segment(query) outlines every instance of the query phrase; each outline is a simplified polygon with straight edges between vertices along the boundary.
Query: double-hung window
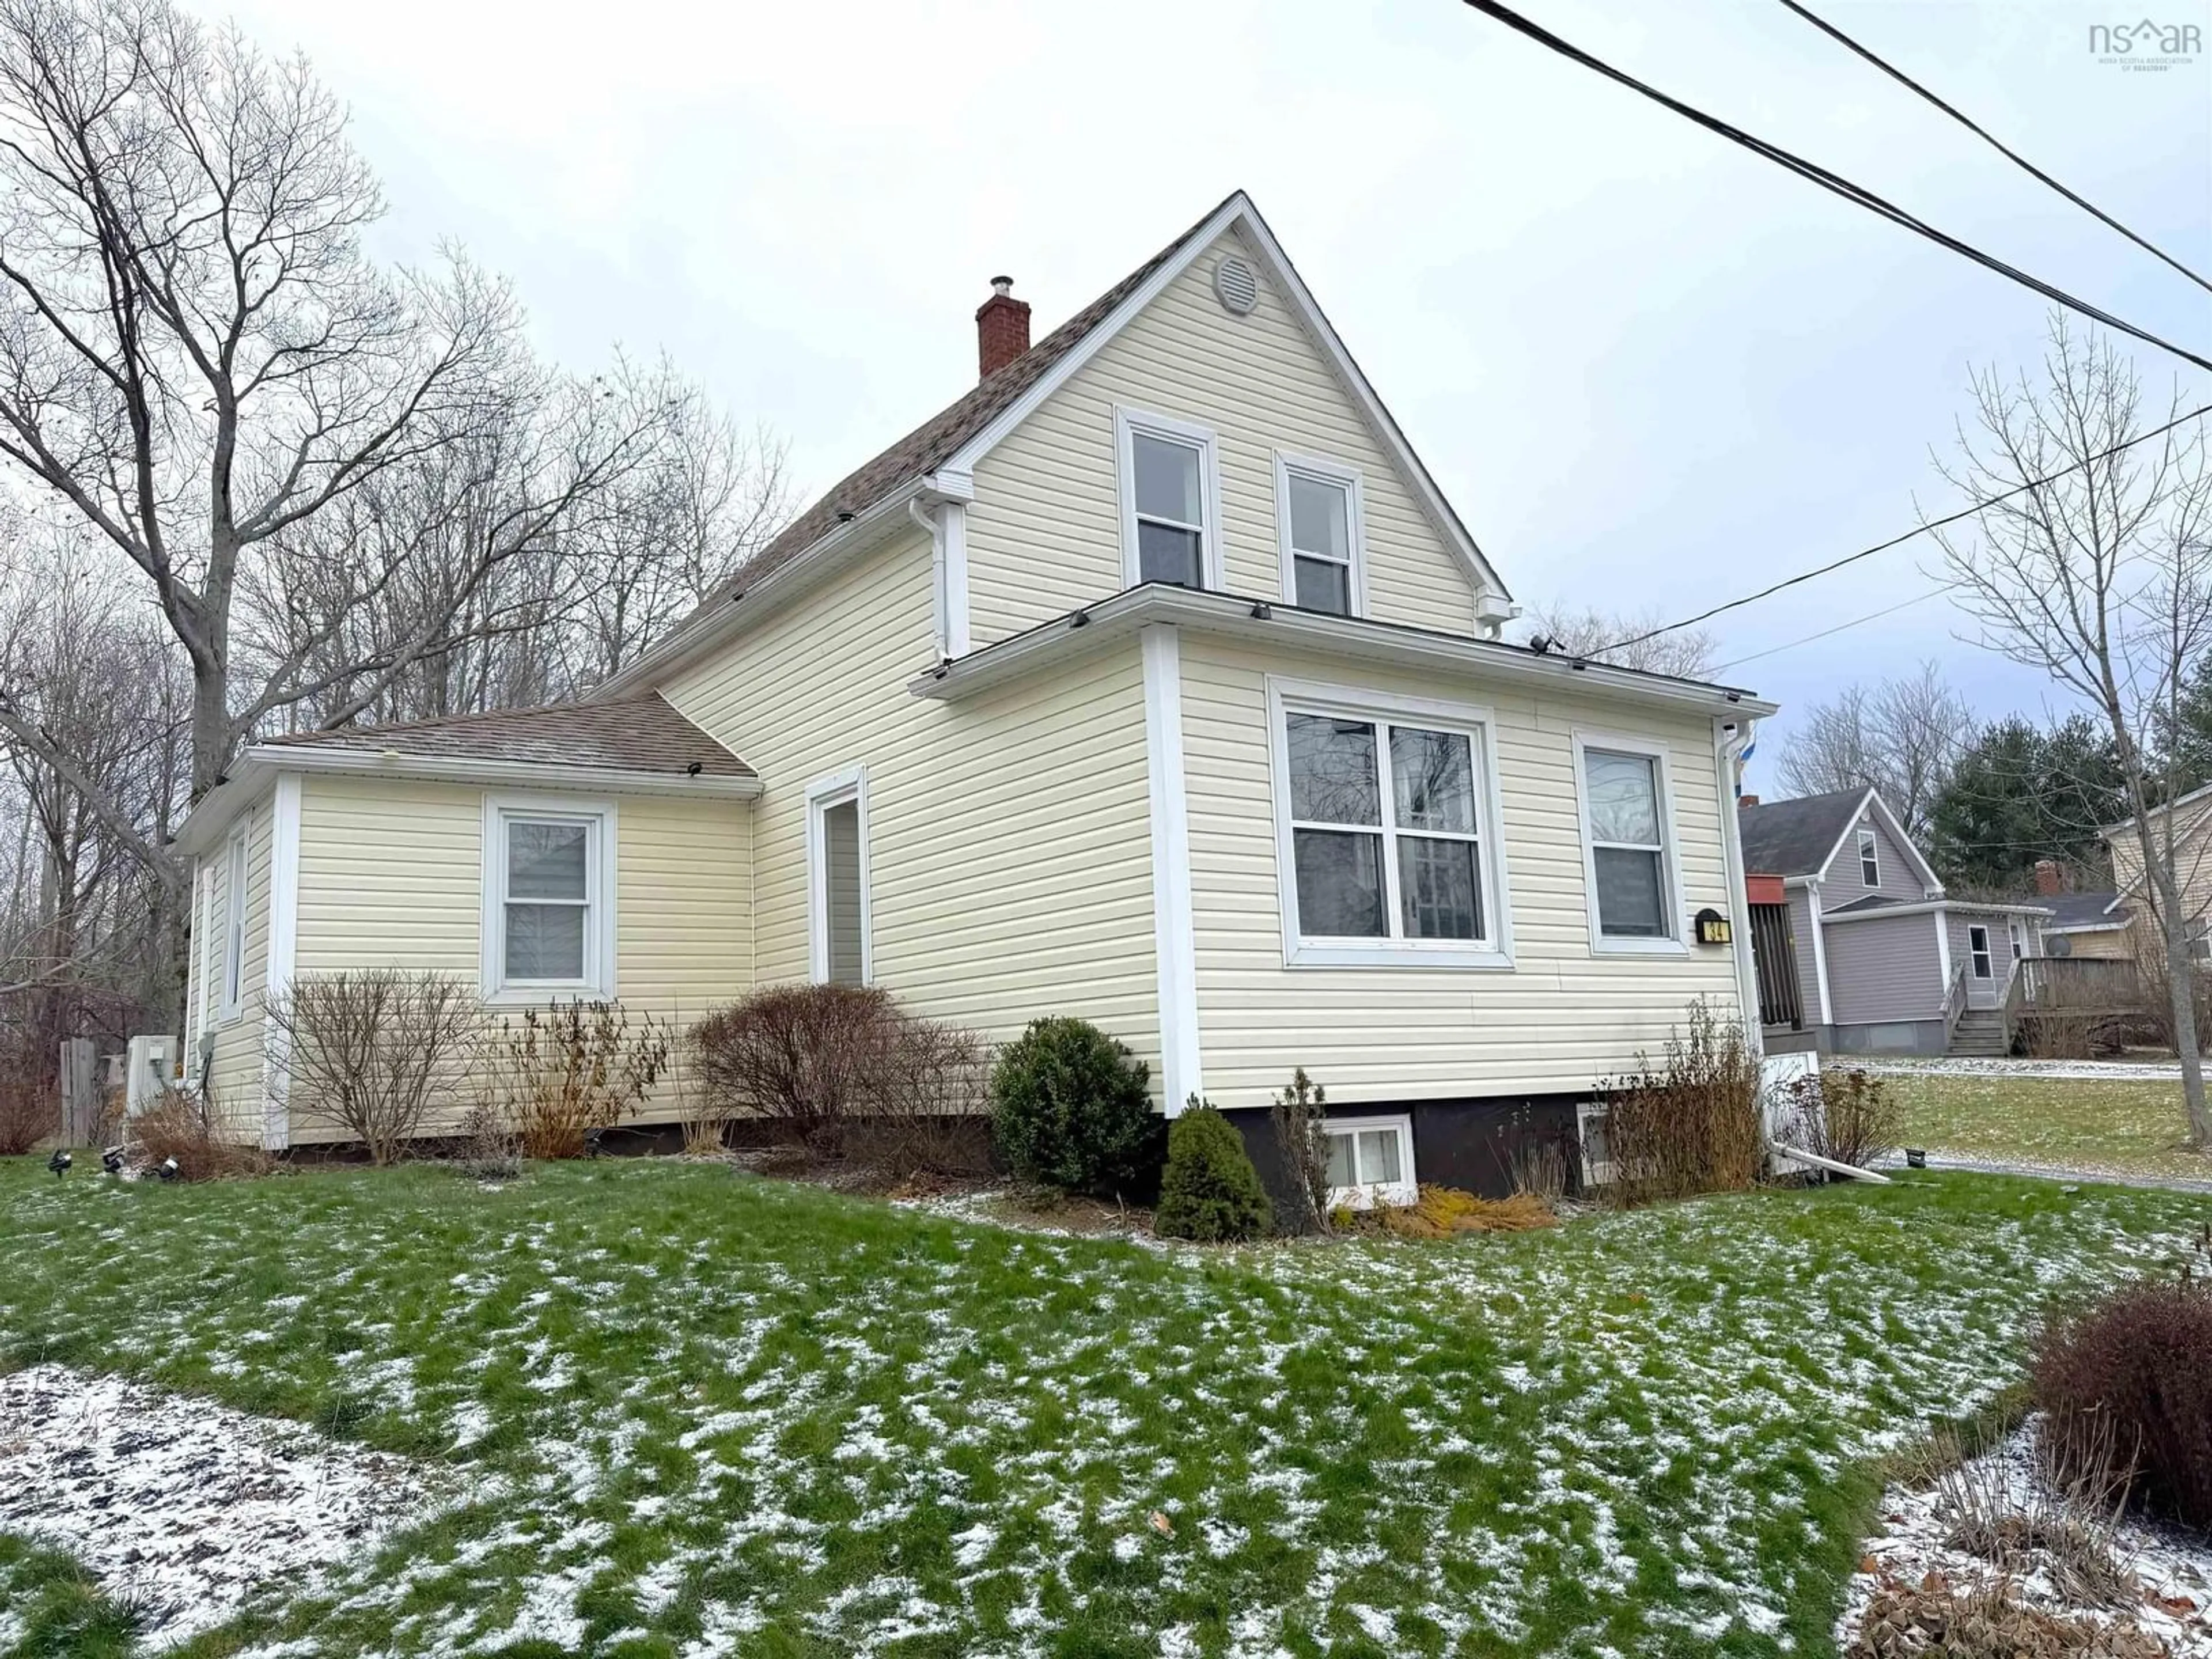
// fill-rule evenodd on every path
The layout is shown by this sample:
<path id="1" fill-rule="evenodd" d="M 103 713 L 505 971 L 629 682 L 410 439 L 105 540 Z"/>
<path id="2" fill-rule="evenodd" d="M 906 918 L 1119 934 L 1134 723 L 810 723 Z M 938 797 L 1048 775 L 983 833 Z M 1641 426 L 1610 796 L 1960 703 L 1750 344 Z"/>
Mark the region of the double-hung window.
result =
<path id="1" fill-rule="evenodd" d="M 483 979 L 486 994 L 514 1000 L 570 996 L 606 997 L 614 994 L 611 910 L 613 808 L 610 805 L 542 802 L 520 798 L 487 800 L 485 820 Z"/>
<path id="2" fill-rule="evenodd" d="M 1503 966 L 1499 878 L 1492 824 L 1488 720 L 1482 711 L 1423 704 L 1367 703 L 1340 692 L 1271 684 L 1287 962 L 1365 965 L 1431 959 Z"/>
<path id="3" fill-rule="evenodd" d="M 1666 749 L 1638 739 L 1577 733 L 1575 738 L 1593 948 L 1602 952 L 1678 951 L 1683 949 L 1678 923 Z"/>
<path id="4" fill-rule="evenodd" d="M 248 820 L 240 822 L 226 843 L 224 871 L 225 895 L 222 977 L 220 991 L 220 1018 L 228 1022 L 241 1017 L 248 878 Z"/>
<path id="5" fill-rule="evenodd" d="M 1877 836 L 1872 828 L 1862 828 L 1857 832 L 1857 851 L 1862 871 L 1863 885 L 1869 888 L 1879 887 L 1881 881 Z"/>
<path id="6" fill-rule="evenodd" d="M 1968 933 L 1972 972 L 1974 978 L 1983 980 L 1993 979 L 1993 963 L 1990 930 L 1985 925 L 1973 924 L 1969 927 Z"/>
<path id="7" fill-rule="evenodd" d="M 1299 608 L 1350 617 L 1362 613 L 1364 579 L 1363 534 L 1358 472 L 1334 463 L 1279 453 L 1276 459 L 1279 550 L 1283 569 L 1282 598 Z"/>
<path id="8" fill-rule="evenodd" d="M 1198 588 L 1220 588 L 1218 485 L 1214 439 L 1211 430 L 1166 416 L 1116 409 L 1115 427 L 1123 522 L 1124 575 L 1130 586 L 1152 582 Z"/>

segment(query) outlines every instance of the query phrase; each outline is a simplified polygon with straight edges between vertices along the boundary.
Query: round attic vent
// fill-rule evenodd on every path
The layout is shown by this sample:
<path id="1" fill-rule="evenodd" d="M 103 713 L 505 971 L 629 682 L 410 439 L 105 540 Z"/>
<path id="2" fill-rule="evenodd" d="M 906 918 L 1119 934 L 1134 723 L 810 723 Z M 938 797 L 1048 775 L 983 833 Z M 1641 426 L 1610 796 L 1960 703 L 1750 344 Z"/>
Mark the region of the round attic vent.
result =
<path id="1" fill-rule="evenodd" d="M 1225 309 L 1237 316 L 1249 315 L 1255 308 L 1259 296 L 1256 278 L 1249 265 L 1240 258 L 1230 254 L 1220 260 L 1214 270 L 1213 284 L 1218 297 Z"/>

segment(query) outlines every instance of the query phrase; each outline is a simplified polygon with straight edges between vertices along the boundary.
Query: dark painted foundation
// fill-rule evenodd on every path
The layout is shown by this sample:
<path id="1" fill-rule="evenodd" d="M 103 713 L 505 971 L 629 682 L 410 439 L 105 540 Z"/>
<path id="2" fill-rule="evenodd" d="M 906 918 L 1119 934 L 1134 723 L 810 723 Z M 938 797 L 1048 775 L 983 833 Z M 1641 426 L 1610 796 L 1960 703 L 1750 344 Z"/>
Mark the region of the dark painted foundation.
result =
<path id="1" fill-rule="evenodd" d="M 1508 1196 L 1516 1189 L 1517 1174 L 1530 1159 L 1547 1152 L 1558 1157 L 1565 1170 L 1569 1194 L 1579 1192 L 1582 1176 L 1577 1104 L 1593 1098 L 1589 1093 L 1398 1103 L 1364 1103 L 1336 1109 L 1331 1115 L 1346 1118 L 1405 1115 L 1411 1120 L 1416 1177 L 1424 1183 L 1448 1186 L 1492 1199 Z M 1290 1204 L 1291 1187 L 1278 1149 L 1268 1110 L 1245 1109 L 1224 1112 L 1238 1129 L 1264 1184 L 1280 1208 Z"/>

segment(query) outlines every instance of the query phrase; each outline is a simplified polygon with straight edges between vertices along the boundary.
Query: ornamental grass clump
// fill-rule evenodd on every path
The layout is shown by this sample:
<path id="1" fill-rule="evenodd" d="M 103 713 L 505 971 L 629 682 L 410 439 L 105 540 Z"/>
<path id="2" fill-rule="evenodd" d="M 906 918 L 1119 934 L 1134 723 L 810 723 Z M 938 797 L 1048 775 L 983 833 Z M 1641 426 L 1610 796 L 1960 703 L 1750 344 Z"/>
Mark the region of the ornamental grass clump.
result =
<path id="1" fill-rule="evenodd" d="M 1273 1216 L 1271 1203 L 1238 1132 L 1218 1110 L 1194 1098 L 1169 1129 L 1167 1157 L 1153 1227 L 1158 1236 L 1207 1243 L 1243 1242 L 1256 1238 L 1269 1231 Z"/>

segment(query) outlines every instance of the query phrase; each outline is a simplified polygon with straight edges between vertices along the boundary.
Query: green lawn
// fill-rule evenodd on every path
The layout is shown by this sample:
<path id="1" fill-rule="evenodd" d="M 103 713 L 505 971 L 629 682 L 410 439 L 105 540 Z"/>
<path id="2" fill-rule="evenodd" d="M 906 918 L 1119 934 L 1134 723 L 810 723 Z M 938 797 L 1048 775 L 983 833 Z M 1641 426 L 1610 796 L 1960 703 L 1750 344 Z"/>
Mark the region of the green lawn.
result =
<path id="1" fill-rule="evenodd" d="M 1906 1108 L 1907 1143 L 1993 1161 L 2121 1175 L 2212 1180 L 2212 1159 L 2185 1146 L 2186 1122 L 2179 1080 L 2075 1080 L 2015 1076 L 1939 1075 L 1899 1069 L 1884 1077 Z"/>
<path id="2" fill-rule="evenodd" d="M 2093 1279 L 2177 1263 L 2206 1204 L 2178 1194 L 1957 1176 L 1892 1187 L 1769 1194 L 1583 1219 L 1550 1233 L 1224 1253 L 1176 1252 L 978 1227 L 697 1164 L 629 1162 L 538 1168 L 513 1188 L 486 1191 L 441 1170 L 331 1170 L 194 1188 L 51 1178 L 25 1160 L 0 1165 L 0 1368 L 43 1359 L 131 1373 L 453 1465 L 481 1483 L 474 1500 L 399 1537 L 321 1591 L 270 1601 L 187 1654 L 699 1656 L 1822 1653 L 1875 1483 L 1864 1460 L 1986 1400 L 2017 1371 L 2023 1335 L 2051 1297 Z M 0 1544 L 0 1626 L 23 1630 L 15 1655 L 112 1654 L 114 1642 L 63 1565 Z"/>

